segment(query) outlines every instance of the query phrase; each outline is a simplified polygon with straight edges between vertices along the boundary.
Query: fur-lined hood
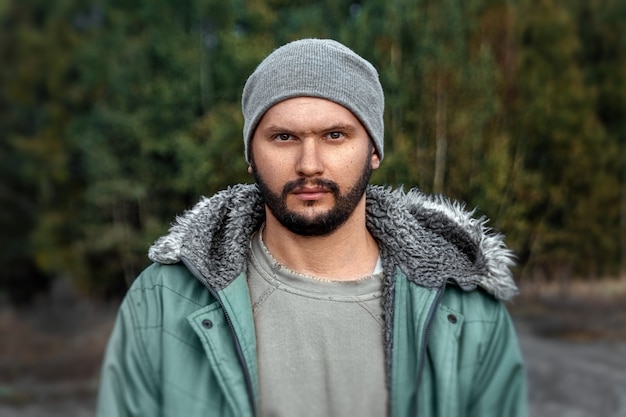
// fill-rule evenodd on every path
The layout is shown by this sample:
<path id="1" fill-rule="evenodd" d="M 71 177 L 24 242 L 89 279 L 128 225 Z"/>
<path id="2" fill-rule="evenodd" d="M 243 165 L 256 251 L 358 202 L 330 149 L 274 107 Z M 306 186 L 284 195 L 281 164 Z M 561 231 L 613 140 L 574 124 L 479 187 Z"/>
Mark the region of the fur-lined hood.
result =
<path id="1" fill-rule="evenodd" d="M 504 244 L 502 235 L 494 233 L 486 227 L 484 219 L 476 219 L 460 205 L 440 196 L 428 196 L 416 190 L 405 191 L 370 185 L 367 190 L 367 227 L 379 245 L 386 275 L 395 267 L 400 268 L 411 281 L 428 288 L 440 287 L 451 280 L 467 291 L 479 286 L 503 301 L 511 298 L 518 292 L 509 270 L 513 263 L 512 253 Z M 244 270 L 250 237 L 263 223 L 265 214 L 261 196 L 257 186 L 239 184 L 220 192 L 209 198 L 202 198 L 196 206 L 179 216 L 166 235 L 157 240 L 149 251 L 150 260 L 170 265 L 186 259 L 204 276 L 205 283 L 216 290 L 224 288 Z"/>

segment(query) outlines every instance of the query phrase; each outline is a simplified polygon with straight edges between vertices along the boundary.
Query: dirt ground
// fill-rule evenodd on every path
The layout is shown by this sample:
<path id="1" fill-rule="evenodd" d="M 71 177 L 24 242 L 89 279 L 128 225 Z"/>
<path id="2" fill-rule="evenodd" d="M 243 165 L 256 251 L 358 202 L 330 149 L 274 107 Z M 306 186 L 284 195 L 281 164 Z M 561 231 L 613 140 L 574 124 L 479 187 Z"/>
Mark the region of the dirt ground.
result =
<path id="1" fill-rule="evenodd" d="M 549 294 L 543 297 L 520 297 L 509 307 L 515 322 L 528 369 L 531 417 L 626 417 L 626 297 L 600 297 L 582 293 L 576 294 Z M 78 297 L 62 282 L 56 285 L 50 295 L 42 297 L 34 306 L 16 310 L 0 302 L 0 417 L 93 417 L 98 373 L 104 347 L 114 321 L 117 303 L 108 304 Z"/>
<path id="2" fill-rule="evenodd" d="M 104 348 L 112 327 L 118 303 L 105 303 L 78 297 L 64 281 L 58 281 L 49 294 L 41 297 L 31 306 L 13 309 L 6 302 L 0 303 L 0 416 L 5 417 L 21 416 L 26 417 L 85 417 L 94 415 L 95 395 L 97 388 L 97 377 Z"/>
<path id="3" fill-rule="evenodd" d="M 582 298 L 565 296 L 540 299 L 520 299 L 510 308 L 517 328 L 521 347 L 527 366 L 531 417 L 626 417 L 626 299 L 616 298 Z"/>

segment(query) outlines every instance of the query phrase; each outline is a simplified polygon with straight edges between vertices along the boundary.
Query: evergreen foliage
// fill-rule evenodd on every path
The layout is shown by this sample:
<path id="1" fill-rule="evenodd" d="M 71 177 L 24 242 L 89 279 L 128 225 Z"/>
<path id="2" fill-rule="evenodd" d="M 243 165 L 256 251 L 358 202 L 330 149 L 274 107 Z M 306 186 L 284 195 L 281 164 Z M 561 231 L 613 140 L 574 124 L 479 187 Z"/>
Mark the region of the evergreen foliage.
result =
<path id="1" fill-rule="evenodd" d="M 386 94 L 386 158 L 373 181 L 447 194 L 492 219 L 491 225 L 507 234 L 507 243 L 519 254 L 520 276 L 587 277 L 626 275 L 626 42 L 621 29 L 626 17 L 626 7 L 621 0 L 478 0 L 474 1 L 342 0 L 291 1 L 285 0 L 185 0 L 19 1 L 0 0 L 0 129 L 1 216 L 0 260 L 4 265 L 0 288 L 18 303 L 47 288 L 51 279 L 67 275 L 83 292 L 100 296 L 117 296 L 148 262 L 145 253 L 152 241 L 166 231 L 173 216 L 194 204 L 201 195 L 209 195 L 233 183 L 253 181 L 246 171 L 241 134 L 243 122 L 239 102 L 244 81 L 265 55 L 286 42 L 303 37 L 337 38 L 377 66 Z"/>

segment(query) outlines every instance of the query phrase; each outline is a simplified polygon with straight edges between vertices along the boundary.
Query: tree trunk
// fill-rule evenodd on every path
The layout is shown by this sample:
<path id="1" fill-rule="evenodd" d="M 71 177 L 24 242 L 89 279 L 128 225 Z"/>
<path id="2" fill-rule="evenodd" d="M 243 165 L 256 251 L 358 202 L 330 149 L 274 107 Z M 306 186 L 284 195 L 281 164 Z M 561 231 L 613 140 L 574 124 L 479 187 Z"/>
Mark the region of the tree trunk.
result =
<path id="1" fill-rule="evenodd" d="M 626 281 L 626 156 L 623 156 L 623 170 L 621 184 L 620 224 L 620 253 L 621 257 L 620 268 L 620 277 Z"/>
<path id="2" fill-rule="evenodd" d="M 435 130 L 436 140 L 435 163 L 433 190 L 434 193 L 443 193 L 444 189 L 444 180 L 446 169 L 447 150 L 448 146 L 447 129 L 447 94 L 445 82 L 443 75 L 439 74 L 437 77 L 436 94 L 436 125 Z"/>

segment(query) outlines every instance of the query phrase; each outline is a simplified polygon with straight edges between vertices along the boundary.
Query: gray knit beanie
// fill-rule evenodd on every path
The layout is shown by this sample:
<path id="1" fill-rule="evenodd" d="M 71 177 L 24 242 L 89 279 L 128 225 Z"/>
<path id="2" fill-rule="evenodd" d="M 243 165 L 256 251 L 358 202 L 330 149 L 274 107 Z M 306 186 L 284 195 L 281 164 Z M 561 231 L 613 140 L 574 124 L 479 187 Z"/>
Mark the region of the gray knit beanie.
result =
<path id="1" fill-rule="evenodd" d="M 264 59 L 248 79 L 244 87 L 242 98 L 242 107 L 244 119 L 244 128 L 243 132 L 246 158 L 249 163 L 249 145 L 257 125 L 265 113 L 274 105 L 289 98 L 307 96 L 327 99 L 337 103 L 350 110 L 360 121 L 368 132 L 380 159 L 383 160 L 384 148 L 384 95 L 376 70 L 370 63 L 342 44 L 333 40 L 311 39 L 304 39 L 289 43 L 277 49 Z"/>

